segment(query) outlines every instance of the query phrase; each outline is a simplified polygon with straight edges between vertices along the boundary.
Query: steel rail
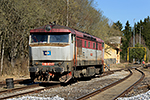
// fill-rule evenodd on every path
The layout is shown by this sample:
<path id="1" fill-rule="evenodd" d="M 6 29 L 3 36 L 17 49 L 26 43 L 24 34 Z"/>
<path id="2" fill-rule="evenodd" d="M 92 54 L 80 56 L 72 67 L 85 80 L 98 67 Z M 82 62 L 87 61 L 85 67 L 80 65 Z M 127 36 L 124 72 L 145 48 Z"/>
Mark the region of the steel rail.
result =
<path id="1" fill-rule="evenodd" d="M 45 87 L 41 89 L 37 89 L 37 90 L 31 90 L 31 91 L 23 92 L 23 93 L 12 94 L 14 95 L 6 96 L 6 97 L 1 97 L 0 100 L 3 100 L 3 99 L 8 99 L 8 98 L 16 97 L 16 96 L 25 95 L 25 94 L 30 94 L 30 93 L 37 93 L 43 90 L 45 90 L 45 89 L 50 89 L 50 88 L 59 87 L 60 86 L 60 84 L 56 84 L 57 85 L 49 86 L 49 87 Z M 32 84 L 31 86 L 23 87 L 23 88 L 18 88 L 18 89 L 16 88 L 16 89 L 10 89 L 10 90 L 8 90 L 7 92 L 19 91 L 19 90 L 27 89 L 27 88 L 34 88 L 37 87 L 38 85 L 35 85 L 33 86 Z M 5 92 L 6 92 L 6 91 Z"/>
<path id="2" fill-rule="evenodd" d="M 6 97 L 1 97 L 0 100 L 2 99 L 6 99 L 21 95 L 30 94 L 31 93 L 35 93 L 36 91 L 36 93 L 45 89 L 50 89 L 48 88 L 56 87 L 60 86 L 60 84 L 56 84 L 58 85 L 55 85 L 41 89 L 30 91 L 22 93 L 16 94 L 11 95 Z M 13 92 L 22 90 L 30 88 L 34 88 L 39 86 L 39 84 L 33 84 L 35 85 L 31 85 L 18 88 L 9 89 L 1 91 L 0 90 L 0 94 Z M 116 70 L 105 72 L 104 75 L 100 76 L 101 77 L 112 74 L 115 72 L 123 70 L 124 69 L 119 69 L 121 70 Z M 17 83 L 22 82 L 25 80 L 14 80 L 16 84 Z M 6 82 L 4 81 L 2 82 L 0 82 L 0 83 L 4 84 Z"/>
<path id="3" fill-rule="evenodd" d="M 127 79 L 133 74 L 131 70 L 129 69 L 128 69 L 130 72 L 130 74 L 124 78 L 117 81 L 111 84 L 107 85 L 107 86 L 102 88 L 90 93 L 80 97 L 75 100 L 84 100 L 89 98 L 101 92 L 105 91 L 105 90 L 110 88 L 114 86 Z"/>
<path id="4" fill-rule="evenodd" d="M 124 94 L 126 94 L 132 90 L 134 86 L 136 86 L 138 84 L 144 79 L 145 75 L 142 71 L 136 68 L 135 67 L 136 70 L 142 73 L 142 75 L 140 79 L 134 83 L 128 88 L 124 91 L 114 98 L 112 99 L 114 100 L 118 98 L 118 97 L 122 97 L 126 95 Z"/>
<path id="5" fill-rule="evenodd" d="M 17 91 L 29 88 L 38 87 L 40 85 L 38 84 L 34 84 L 32 85 L 26 86 L 17 88 L 9 89 L 1 91 L 0 90 L 0 94 L 10 92 Z"/>

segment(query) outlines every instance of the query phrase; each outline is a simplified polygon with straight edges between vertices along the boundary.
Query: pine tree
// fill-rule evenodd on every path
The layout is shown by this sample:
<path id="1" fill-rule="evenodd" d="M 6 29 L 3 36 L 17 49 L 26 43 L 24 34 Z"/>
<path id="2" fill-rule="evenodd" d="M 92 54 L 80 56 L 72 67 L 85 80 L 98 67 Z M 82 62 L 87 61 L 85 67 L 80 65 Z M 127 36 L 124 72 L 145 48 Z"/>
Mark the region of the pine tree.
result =
<path id="1" fill-rule="evenodd" d="M 130 26 L 129 21 L 127 21 L 126 24 L 124 31 L 123 29 L 123 34 L 125 38 L 122 39 L 122 44 L 121 48 L 122 50 L 121 55 L 122 59 L 124 59 L 125 61 L 126 57 L 127 49 L 129 46 L 129 41 L 132 35 L 131 27 Z"/>
<path id="2" fill-rule="evenodd" d="M 121 31 L 123 27 L 120 21 L 117 21 L 115 24 L 114 22 L 115 26 L 114 28 Z"/>

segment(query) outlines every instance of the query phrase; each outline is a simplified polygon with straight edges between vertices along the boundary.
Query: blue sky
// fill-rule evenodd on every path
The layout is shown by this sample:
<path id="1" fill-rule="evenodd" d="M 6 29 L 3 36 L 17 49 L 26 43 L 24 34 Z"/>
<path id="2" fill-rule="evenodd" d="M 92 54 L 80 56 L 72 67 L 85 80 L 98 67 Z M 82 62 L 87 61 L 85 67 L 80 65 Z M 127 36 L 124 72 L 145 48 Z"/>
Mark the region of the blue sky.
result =
<path id="1" fill-rule="evenodd" d="M 145 20 L 143 19 L 148 17 L 146 16 L 150 16 L 150 0 L 94 0 L 96 3 L 97 1 L 96 5 L 96 9 L 103 11 L 103 15 L 110 19 L 111 20 L 113 21 L 111 22 L 117 22 L 118 20 L 122 23 L 123 27 L 124 27 L 127 21 L 128 20 L 130 24 L 131 28 L 132 27 L 134 26 L 134 22 L 136 23 L 140 21 L 141 20 Z"/>

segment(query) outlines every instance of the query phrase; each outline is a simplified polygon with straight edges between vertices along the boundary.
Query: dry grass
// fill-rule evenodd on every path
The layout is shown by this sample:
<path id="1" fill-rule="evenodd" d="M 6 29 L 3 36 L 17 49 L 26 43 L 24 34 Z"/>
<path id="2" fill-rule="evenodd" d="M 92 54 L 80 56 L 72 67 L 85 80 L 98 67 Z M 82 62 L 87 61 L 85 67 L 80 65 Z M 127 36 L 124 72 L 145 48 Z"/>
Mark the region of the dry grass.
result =
<path id="1" fill-rule="evenodd" d="M 13 68 L 8 60 L 6 60 L 4 61 L 4 65 L 2 75 L 0 77 L 0 81 L 5 80 L 7 78 L 12 78 L 16 79 L 25 78 L 29 78 L 29 73 L 27 63 L 28 65 L 28 60 L 22 60 L 18 59 L 16 62 L 14 67 Z"/>

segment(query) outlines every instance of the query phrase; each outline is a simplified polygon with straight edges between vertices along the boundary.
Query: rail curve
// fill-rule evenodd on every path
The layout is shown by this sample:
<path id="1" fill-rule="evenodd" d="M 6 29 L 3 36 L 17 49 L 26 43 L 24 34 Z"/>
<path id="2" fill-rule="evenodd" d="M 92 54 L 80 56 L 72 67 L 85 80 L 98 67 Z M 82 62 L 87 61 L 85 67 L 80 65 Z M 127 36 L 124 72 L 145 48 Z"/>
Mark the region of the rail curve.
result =
<path id="1" fill-rule="evenodd" d="M 121 96 L 122 96 L 132 89 L 132 87 L 139 83 L 140 82 L 141 82 L 145 75 L 144 73 L 136 68 L 134 69 L 136 70 L 132 69 L 133 71 L 132 73 L 131 69 L 127 69 L 130 71 L 130 74 L 124 78 L 119 80 L 120 81 L 117 81 L 105 87 L 95 91 L 86 95 L 80 97 L 76 100 L 87 100 L 85 99 L 94 100 L 100 100 L 98 99 L 103 100 L 110 100 L 115 99 Z M 141 78 L 137 80 L 132 85 L 128 86 L 130 88 L 124 89 L 126 91 L 121 92 L 116 95 L 115 92 L 117 89 L 116 87 L 118 86 L 119 87 L 123 86 L 125 83 L 123 83 L 123 82 L 131 80 L 130 78 L 134 77 L 133 76 L 133 72 L 135 76 L 136 75 L 141 76 Z M 115 96 L 110 96 L 113 95 L 114 95 L 115 93 Z M 141 75 L 142 73 L 142 77 Z M 120 85 L 121 84 L 123 85 Z M 108 91 L 109 90 L 111 91 Z"/>

